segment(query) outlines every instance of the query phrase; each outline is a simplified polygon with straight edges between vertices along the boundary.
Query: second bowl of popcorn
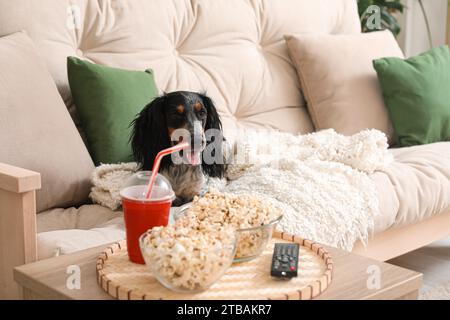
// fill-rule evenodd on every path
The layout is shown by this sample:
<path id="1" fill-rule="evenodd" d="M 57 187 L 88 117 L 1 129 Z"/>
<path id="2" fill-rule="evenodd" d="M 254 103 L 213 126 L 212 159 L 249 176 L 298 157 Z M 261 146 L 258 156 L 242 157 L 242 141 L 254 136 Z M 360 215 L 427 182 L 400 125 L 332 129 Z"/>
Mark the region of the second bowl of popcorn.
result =
<path id="1" fill-rule="evenodd" d="M 251 260 L 259 256 L 265 249 L 272 237 L 273 231 L 282 218 L 282 211 L 268 202 L 257 197 L 249 195 L 237 195 L 210 191 L 203 197 L 199 197 L 194 199 L 193 203 L 182 207 L 175 215 L 175 224 L 179 226 L 200 230 L 212 226 L 231 226 L 236 230 L 237 244 L 236 253 L 233 262 L 242 262 Z"/>

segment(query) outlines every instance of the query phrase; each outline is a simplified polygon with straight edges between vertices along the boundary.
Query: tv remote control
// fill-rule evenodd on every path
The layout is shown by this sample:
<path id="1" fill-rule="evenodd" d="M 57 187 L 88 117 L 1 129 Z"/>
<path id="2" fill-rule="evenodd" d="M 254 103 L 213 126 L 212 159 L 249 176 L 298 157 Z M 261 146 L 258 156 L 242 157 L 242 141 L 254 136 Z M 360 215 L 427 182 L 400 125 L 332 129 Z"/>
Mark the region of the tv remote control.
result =
<path id="1" fill-rule="evenodd" d="M 271 272 L 271 276 L 279 278 L 283 278 L 288 279 L 298 276 L 298 264 L 299 248 L 299 244 L 293 243 L 276 243 L 275 246 L 272 261 Z"/>

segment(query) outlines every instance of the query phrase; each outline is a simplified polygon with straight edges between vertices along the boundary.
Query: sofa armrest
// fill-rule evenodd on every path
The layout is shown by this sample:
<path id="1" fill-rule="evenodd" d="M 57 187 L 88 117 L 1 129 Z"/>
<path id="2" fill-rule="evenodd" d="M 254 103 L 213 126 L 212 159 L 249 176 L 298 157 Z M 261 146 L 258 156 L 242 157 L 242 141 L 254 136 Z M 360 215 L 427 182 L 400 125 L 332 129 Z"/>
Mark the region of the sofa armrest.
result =
<path id="1" fill-rule="evenodd" d="M 15 193 L 21 193 L 38 190 L 41 188 L 41 183 L 40 174 L 29 170 L 24 169 L 1 163 L 0 164 L 0 189 L 2 190 L 9 191 Z"/>
<path id="2" fill-rule="evenodd" d="M 0 163 L 0 299 L 14 299 L 21 298 L 21 291 L 18 285 L 14 282 L 13 275 L 13 268 L 16 266 L 26 264 L 37 260 L 36 207 L 36 190 L 40 189 L 41 185 L 40 174 L 35 172 Z"/>

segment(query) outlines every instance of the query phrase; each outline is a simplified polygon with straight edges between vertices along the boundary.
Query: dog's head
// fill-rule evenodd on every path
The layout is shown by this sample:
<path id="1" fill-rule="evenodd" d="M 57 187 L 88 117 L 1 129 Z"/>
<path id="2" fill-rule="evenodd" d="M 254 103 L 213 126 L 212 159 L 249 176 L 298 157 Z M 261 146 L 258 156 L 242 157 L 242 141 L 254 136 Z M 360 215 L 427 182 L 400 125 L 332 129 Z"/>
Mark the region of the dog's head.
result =
<path id="1" fill-rule="evenodd" d="M 182 141 L 190 143 L 191 147 L 185 154 L 185 158 L 193 165 L 201 165 L 204 172 L 208 175 L 214 177 L 222 177 L 224 173 L 224 167 L 222 151 L 222 142 L 223 138 L 221 134 L 217 138 L 217 132 L 222 132 L 222 125 L 216 109 L 210 98 L 205 95 L 191 92 L 181 91 L 169 93 L 155 99 L 141 111 L 132 123 L 133 128 L 130 140 L 135 160 L 141 164 L 143 170 L 151 170 L 156 156 L 158 152 Z M 161 164 L 161 169 L 166 168 L 172 164 L 170 157 L 165 157 Z M 219 161 L 205 161 L 206 156 L 211 157 L 211 152 L 215 159 L 222 159 Z M 207 148 L 214 141 L 214 148 Z"/>

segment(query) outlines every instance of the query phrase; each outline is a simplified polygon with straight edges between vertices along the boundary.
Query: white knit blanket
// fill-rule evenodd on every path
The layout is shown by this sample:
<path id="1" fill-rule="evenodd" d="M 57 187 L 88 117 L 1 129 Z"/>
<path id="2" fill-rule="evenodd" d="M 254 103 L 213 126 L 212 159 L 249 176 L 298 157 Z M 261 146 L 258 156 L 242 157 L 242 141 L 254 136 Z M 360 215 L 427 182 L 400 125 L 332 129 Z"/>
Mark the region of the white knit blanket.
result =
<path id="1" fill-rule="evenodd" d="M 376 171 L 382 170 L 394 160 L 388 150 L 386 135 L 376 130 L 366 130 L 349 137 L 338 134 L 332 129 L 306 135 L 296 135 L 274 132 L 247 132 L 239 142 L 235 163 L 229 166 L 227 173 L 227 181 L 209 180 L 208 185 L 225 192 L 238 193 L 250 193 L 268 199 L 284 210 L 284 216 L 278 228 L 283 231 L 295 234 L 321 243 L 350 251 L 358 239 L 366 243 L 374 227 L 374 219 L 378 213 L 378 199 L 375 186 L 369 175 Z M 103 165 L 96 169 L 93 178 L 94 187 L 90 196 L 95 202 L 116 209 L 121 205 L 118 193 L 126 177 L 136 170 L 136 164 Z"/>

